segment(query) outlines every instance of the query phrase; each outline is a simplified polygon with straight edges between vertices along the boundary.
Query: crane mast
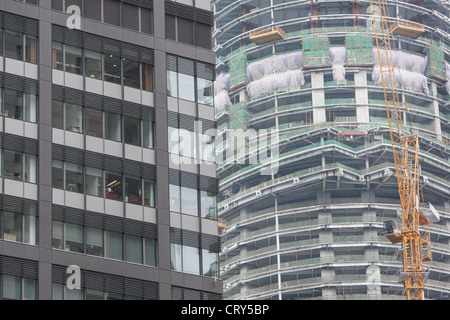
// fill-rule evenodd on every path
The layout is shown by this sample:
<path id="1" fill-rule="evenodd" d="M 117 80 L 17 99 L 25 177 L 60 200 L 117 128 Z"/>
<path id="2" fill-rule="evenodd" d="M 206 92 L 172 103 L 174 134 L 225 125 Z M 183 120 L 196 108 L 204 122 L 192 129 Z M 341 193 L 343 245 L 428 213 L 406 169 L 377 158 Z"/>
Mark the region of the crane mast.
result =
<path id="1" fill-rule="evenodd" d="M 430 220 L 419 210 L 420 179 L 418 155 L 419 151 L 419 143 L 417 135 L 404 130 L 402 115 L 402 104 L 399 98 L 391 48 L 390 22 L 388 20 L 389 14 L 386 0 L 370 0 L 380 70 L 385 100 L 397 178 L 398 188 L 402 211 L 402 219 L 401 232 L 386 234 L 387 238 L 393 243 L 402 243 L 402 261 L 403 265 L 402 280 L 404 284 L 404 291 L 407 300 L 424 300 L 425 275 L 423 262 L 431 260 L 430 235 Z M 375 14 L 374 5 L 380 8 L 379 14 Z"/>

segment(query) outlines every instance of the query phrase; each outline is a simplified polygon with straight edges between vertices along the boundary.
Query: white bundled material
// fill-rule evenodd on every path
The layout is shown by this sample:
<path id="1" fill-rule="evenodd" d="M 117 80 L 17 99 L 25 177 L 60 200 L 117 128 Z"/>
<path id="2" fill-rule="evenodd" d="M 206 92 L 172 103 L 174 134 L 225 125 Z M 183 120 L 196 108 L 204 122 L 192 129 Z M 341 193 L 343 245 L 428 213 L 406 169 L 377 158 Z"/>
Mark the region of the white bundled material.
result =
<path id="1" fill-rule="evenodd" d="M 300 69 L 303 65 L 303 56 L 301 51 L 278 55 L 274 55 L 270 57 L 257 61 L 250 63 L 247 67 L 247 74 L 250 81 L 259 80 L 268 75 L 275 73 L 286 72 L 284 71 Z"/>
<path id="2" fill-rule="evenodd" d="M 420 56 L 397 50 L 394 51 L 391 51 L 392 57 L 392 63 L 394 67 L 404 68 L 405 69 L 409 69 L 419 73 L 424 74 L 427 64 L 427 56 Z M 388 65 L 386 51 L 380 48 L 380 52 L 381 60 L 383 65 Z M 380 64 L 379 61 L 378 51 L 375 47 L 373 50 L 374 64 L 376 66 Z"/>
<path id="3" fill-rule="evenodd" d="M 446 66 L 446 76 L 447 78 L 446 89 L 449 95 L 450 93 L 450 64 L 446 62 L 445 64 Z"/>
<path id="4" fill-rule="evenodd" d="M 330 47 L 329 49 L 330 55 L 330 59 L 332 64 L 339 64 L 343 65 L 346 64 L 346 59 L 347 61 L 346 54 L 346 48 L 344 47 Z"/>
<path id="5" fill-rule="evenodd" d="M 222 73 L 224 74 L 220 74 L 216 79 L 214 83 L 214 87 L 215 95 L 216 95 L 223 90 L 229 91 L 230 83 L 230 75 L 228 74 Z"/>
<path id="6" fill-rule="evenodd" d="M 254 99 L 253 98 L 273 92 L 277 90 L 296 89 L 304 85 L 305 81 L 302 69 L 292 70 L 280 73 L 272 74 L 261 79 L 253 82 L 249 83 L 247 87 L 247 92 L 250 98 Z"/>
<path id="7" fill-rule="evenodd" d="M 215 107 L 218 113 L 224 111 L 227 106 L 231 106 L 232 104 L 228 94 L 228 91 L 224 90 L 222 90 L 216 95 L 215 95 L 214 99 Z"/>
<path id="8" fill-rule="evenodd" d="M 332 67 L 333 73 L 333 79 L 339 84 L 345 83 L 345 77 L 346 71 L 344 66 L 339 64 L 340 65 L 334 65 L 334 63 Z"/>
<path id="9" fill-rule="evenodd" d="M 414 72 L 398 68 L 394 68 L 394 72 L 395 78 L 396 83 L 400 85 L 404 85 L 405 87 L 414 89 L 414 90 L 422 92 L 428 95 L 429 93 L 427 77 L 421 74 Z M 372 74 L 372 81 L 376 83 L 382 83 L 381 71 L 379 67 L 374 67 Z M 386 81 L 389 81 L 389 70 L 383 70 L 383 74 Z"/>

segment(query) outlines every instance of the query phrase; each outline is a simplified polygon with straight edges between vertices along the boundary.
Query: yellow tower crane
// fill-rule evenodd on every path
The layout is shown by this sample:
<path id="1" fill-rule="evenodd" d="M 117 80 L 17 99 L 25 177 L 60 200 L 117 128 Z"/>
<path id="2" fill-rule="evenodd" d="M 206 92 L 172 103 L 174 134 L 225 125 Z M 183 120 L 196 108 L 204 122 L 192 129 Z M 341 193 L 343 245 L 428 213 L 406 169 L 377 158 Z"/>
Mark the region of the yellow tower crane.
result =
<path id="1" fill-rule="evenodd" d="M 425 275 L 423 262 L 431 260 L 430 235 L 430 221 L 419 208 L 420 182 L 418 155 L 419 143 L 417 135 L 404 130 L 402 116 L 401 103 L 398 96 L 396 79 L 391 48 L 393 26 L 388 19 L 389 13 L 386 0 L 370 0 L 380 70 L 388 118 L 397 178 L 398 188 L 402 210 L 402 220 L 401 229 L 395 231 L 391 224 L 386 236 L 393 243 L 402 243 L 402 259 L 403 265 L 402 280 L 404 284 L 404 291 L 407 300 L 424 300 Z"/>

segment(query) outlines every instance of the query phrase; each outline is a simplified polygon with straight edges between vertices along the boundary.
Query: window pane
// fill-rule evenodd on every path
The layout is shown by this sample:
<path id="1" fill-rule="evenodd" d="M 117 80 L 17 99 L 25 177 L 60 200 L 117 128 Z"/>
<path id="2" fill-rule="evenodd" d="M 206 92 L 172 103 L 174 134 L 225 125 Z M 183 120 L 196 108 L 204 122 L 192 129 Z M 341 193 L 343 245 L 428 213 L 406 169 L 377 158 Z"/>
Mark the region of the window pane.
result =
<path id="1" fill-rule="evenodd" d="M 85 52 L 86 76 L 94 79 L 98 79 L 101 80 L 102 78 L 102 56 L 100 53 L 87 50 Z"/>
<path id="2" fill-rule="evenodd" d="M 206 134 L 202 134 L 200 135 L 201 149 L 201 154 L 200 156 L 202 160 L 207 161 L 214 162 L 215 160 L 215 137 L 212 135 Z"/>
<path id="3" fill-rule="evenodd" d="M 86 126 L 86 134 L 90 136 L 96 137 L 103 138 L 103 115 L 102 111 L 88 108 L 85 108 Z"/>
<path id="4" fill-rule="evenodd" d="M 171 269 L 175 271 L 182 271 L 182 260 L 181 245 L 171 243 Z"/>
<path id="5" fill-rule="evenodd" d="M 203 48 L 207 49 L 211 49 L 212 47 L 212 33 L 211 26 L 197 22 L 196 23 L 196 30 L 195 34 L 196 40 L 196 45 Z"/>
<path id="6" fill-rule="evenodd" d="M 124 85 L 127 86 L 135 88 L 140 89 L 140 64 L 139 62 L 123 58 Z"/>
<path id="7" fill-rule="evenodd" d="M 179 154 L 180 150 L 179 149 L 179 130 L 176 128 L 169 127 L 168 130 L 168 149 L 169 153 L 178 154 Z"/>
<path id="8" fill-rule="evenodd" d="M 29 244 L 36 245 L 37 243 L 37 220 L 36 216 L 27 214 L 25 215 L 24 216 L 24 242 Z"/>
<path id="9" fill-rule="evenodd" d="M 5 33 L 5 56 L 8 58 L 24 61 L 23 42 L 23 35 L 20 33 L 6 30 Z"/>
<path id="10" fill-rule="evenodd" d="M 24 278 L 24 290 L 23 299 L 26 300 L 35 300 L 36 298 L 36 281 L 33 279 Z"/>
<path id="11" fill-rule="evenodd" d="M 65 8 L 67 13 L 67 8 L 72 5 L 74 5 L 78 6 L 81 10 L 82 13 L 82 0 L 65 0 Z"/>
<path id="12" fill-rule="evenodd" d="M 131 262 L 138 263 L 142 264 L 143 260 L 143 258 L 142 237 L 128 234 L 126 236 L 126 255 L 127 253 L 126 261 Z"/>
<path id="13" fill-rule="evenodd" d="M 25 95 L 25 120 L 31 122 L 36 123 L 37 119 L 37 97 L 35 94 L 27 93 Z"/>
<path id="14" fill-rule="evenodd" d="M 166 35 L 166 39 L 173 40 L 175 41 L 176 39 L 176 25 L 175 27 L 176 20 L 175 16 L 166 14 L 165 19 Z"/>
<path id="15" fill-rule="evenodd" d="M 84 252 L 83 237 L 83 226 L 69 223 L 66 223 L 66 248 L 70 251 L 82 253 Z"/>
<path id="16" fill-rule="evenodd" d="M 187 246 L 183 246 L 183 272 L 198 275 L 200 275 L 200 255 L 199 250 L 200 249 Z"/>
<path id="17" fill-rule="evenodd" d="M 106 231 L 106 241 L 105 245 L 106 249 L 106 257 L 119 260 L 123 260 L 123 247 L 122 234 L 117 232 L 111 231 Z"/>
<path id="18" fill-rule="evenodd" d="M 83 193 L 83 167 L 80 165 L 66 162 L 66 190 L 72 192 Z"/>
<path id="19" fill-rule="evenodd" d="M 219 277 L 218 255 L 218 253 L 214 252 L 211 252 L 207 250 L 202 250 L 202 254 L 203 262 L 202 266 L 203 268 L 203 274 L 204 276 L 213 277 Z"/>
<path id="20" fill-rule="evenodd" d="M 179 71 L 178 76 L 179 94 L 179 98 L 191 101 L 195 101 L 195 90 L 194 69 L 194 61 L 189 60 L 180 58 L 178 58 L 178 69 Z"/>
<path id="21" fill-rule="evenodd" d="M 65 286 L 66 296 L 66 300 L 83 300 L 83 289 L 69 289 L 66 287 Z"/>
<path id="22" fill-rule="evenodd" d="M 17 276 L 5 275 L 3 275 L 3 299 L 8 300 L 21 300 L 21 278 Z"/>
<path id="23" fill-rule="evenodd" d="M 195 133 L 184 129 L 179 129 L 180 140 L 179 144 L 180 148 L 180 155 L 192 158 L 196 158 L 196 140 Z"/>
<path id="24" fill-rule="evenodd" d="M 52 0 L 52 9 L 54 10 L 63 11 L 63 0 Z"/>
<path id="25" fill-rule="evenodd" d="M 143 146 L 147 148 L 154 148 L 154 126 L 152 121 L 149 121 L 143 120 Z"/>
<path id="26" fill-rule="evenodd" d="M 104 22 L 119 26 L 120 26 L 120 1 L 114 0 L 104 0 Z"/>
<path id="27" fill-rule="evenodd" d="M 177 24 L 178 30 L 177 28 L 178 36 L 178 41 L 188 44 L 193 45 L 194 43 L 193 25 L 194 25 L 192 20 L 185 19 L 180 17 L 177 17 Z"/>
<path id="28" fill-rule="evenodd" d="M 64 129 L 63 112 L 63 104 L 61 101 L 53 100 L 52 107 L 52 124 L 53 128 Z"/>
<path id="29" fill-rule="evenodd" d="M 65 129 L 73 132 L 82 133 L 82 107 L 83 106 L 66 103 L 65 112 L 66 117 L 65 122 Z"/>
<path id="30" fill-rule="evenodd" d="M 52 68 L 55 69 L 63 71 L 63 46 L 61 43 L 53 42 L 52 45 Z"/>
<path id="31" fill-rule="evenodd" d="M 155 207 L 155 183 L 154 181 L 144 180 L 144 205 L 146 206 Z"/>
<path id="32" fill-rule="evenodd" d="M 4 240 L 6 240 L 22 242 L 22 214 L 18 213 L 4 211 L 4 221 L 3 225 L 4 229 Z"/>
<path id="33" fill-rule="evenodd" d="M 149 34 L 152 34 L 153 26 L 153 15 L 152 10 L 145 8 L 142 7 L 140 8 L 141 12 L 141 32 Z"/>
<path id="34" fill-rule="evenodd" d="M 10 178 L 21 181 L 23 178 L 23 156 L 21 153 L 5 150 L 4 153 L 4 174 L 5 178 Z"/>
<path id="35" fill-rule="evenodd" d="M 141 145 L 140 140 L 140 119 L 132 117 L 129 117 L 125 116 L 124 119 L 124 141 L 125 143 L 134 145 L 139 146 Z"/>
<path id="36" fill-rule="evenodd" d="M 4 101 L 4 108 L 5 116 L 11 118 L 22 120 L 23 118 L 23 92 L 21 91 L 12 90 L 4 88 L 4 93 L 5 96 Z"/>
<path id="37" fill-rule="evenodd" d="M 176 72 L 172 71 L 167 71 L 167 95 L 170 96 L 177 98 L 178 96 L 178 77 Z"/>
<path id="38" fill-rule="evenodd" d="M 105 62 L 104 69 L 104 80 L 110 82 L 118 84 L 121 84 L 121 59 L 118 57 L 111 54 L 106 54 L 105 57 L 104 64 Z"/>
<path id="39" fill-rule="evenodd" d="M 198 214 L 198 205 L 197 194 L 197 190 L 184 187 L 181 187 L 182 203 L 182 209 L 181 211 L 188 214 L 197 216 Z"/>
<path id="40" fill-rule="evenodd" d="M 103 235 L 103 231 L 100 229 L 89 227 L 87 227 L 87 243 L 86 248 L 87 254 L 98 256 L 103 256 L 104 254 Z"/>
<path id="41" fill-rule="evenodd" d="M 64 175 L 63 162 L 59 160 L 52 160 L 52 186 L 53 188 L 64 189 Z"/>
<path id="42" fill-rule="evenodd" d="M 86 300 L 104 300 L 104 295 L 103 291 L 91 289 L 86 289 Z"/>
<path id="43" fill-rule="evenodd" d="M 25 61 L 29 63 L 36 64 L 37 62 L 37 41 L 36 37 L 26 36 L 26 59 Z"/>
<path id="44" fill-rule="evenodd" d="M 65 45 L 65 71 L 68 72 L 80 75 L 82 74 L 82 49 L 80 48 L 67 45 Z"/>
<path id="45" fill-rule="evenodd" d="M 103 197 L 103 173 L 101 169 L 92 168 L 90 167 L 86 167 L 86 193 L 89 195 Z"/>
<path id="46" fill-rule="evenodd" d="M 125 201 L 127 202 L 142 205 L 142 193 L 141 180 L 137 177 L 126 176 L 125 179 L 125 196 L 126 194 Z"/>
<path id="47" fill-rule="evenodd" d="M 63 223 L 58 221 L 53 221 L 52 224 L 52 247 L 56 249 L 59 249 L 64 250 L 63 237 Z"/>
<path id="48" fill-rule="evenodd" d="M 180 187 L 175 185 L 171 185 L 169 186 L 170 198 L 170 209 L 171 211 L 180 212 Z"/>
<path id="49" fill-rule="evenodd" d="M 117 141 L 121 141 L 121 119 L 120 114 L 105 112 L 105 129 L 106 139 Z"/>
<path id="50" fill-rule="evenodd" d="M 122 27 L 134 30 L 139 31 L 139 7 L 137 6 L 126 3 L 122 3 Z"/>
<path id="51" fill-rule="evenodd" d="M 156 266 L 156 240 L 147 238 L 145 238 L 145 264 L 151 266 Z"/>
<path id="52" fill-rule="evenodd" d="M 52 283 L 52 300 L 63 300 L 64 298 L 64 287 L 62 284 Z"/>
<path id="53" fill-rule="evenodd" d="M 116 173 L 110 172 L 106 171 L 108 172 L 105 172 L 105 182 L 106 184 L 105 197 L 109 199 L 122 201 L 122 179 L 121 175 Z"/>
<path id="54" fill-rule="evenodd" d="M 25 154 L 25 182 L 32 183 L 37 183 L 37 157 L 34 155 Z"/>
<path id="55" fill-rule="evenodd" d="M 85 17 L 91 19 L 99 21 L 101 21 L 101 14 L 102 16 L 101 7 L 101 0 L 90 0 L 88 1 L 84 1 L 84 12 Z"/>
<path id="56" fill-rule="evenodd" d="M 215 194 L 210 192 L 204 191 L 200 191 L 201 199 L 201 216 L 204 218 L 212 219 L 213 220 L 217 220 L 216 207 L 216 198 Z"/>
<path id="57" fill-rule="evenodd" d="M 153 91 L 153 66 L 146 64 L 142 64 L 142 90 L 149 91 Z"/>
<path id="58" fill-rule="evenodd" d="M 214 97 L 213 92 L 213 83 L 212 81 L 199 78 L 197 78 L 197 84 L 198 102 L 206 105 L 213 106 Z"/>

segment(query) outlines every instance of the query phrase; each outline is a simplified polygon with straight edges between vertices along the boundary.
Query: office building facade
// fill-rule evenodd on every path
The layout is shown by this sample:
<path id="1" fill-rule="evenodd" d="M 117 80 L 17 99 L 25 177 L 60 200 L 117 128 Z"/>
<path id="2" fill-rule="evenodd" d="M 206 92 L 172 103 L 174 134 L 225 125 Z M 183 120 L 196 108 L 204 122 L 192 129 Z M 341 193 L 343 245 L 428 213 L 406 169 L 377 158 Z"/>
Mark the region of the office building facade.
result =
<path id="1" fill-rule="evenodd" d="M 211 138 L 206 131 L 215 127 L 212 87 L 214 79 L 215 56 L 211 49 L 211 30 L 213 19 L 209 0 L 168 1 L 112 0 L 5 0 L 0 2 L 1 48 L 0 52 L 1 110 L 1 171 L 0 294 L 3 299 L 221 299 L 222 286 L 218 273 L 218 254 L 220 247 L 215 200 L 217 183 Z M 181 143 L 187 136 L 192 140 L 189 144 Z"/>

